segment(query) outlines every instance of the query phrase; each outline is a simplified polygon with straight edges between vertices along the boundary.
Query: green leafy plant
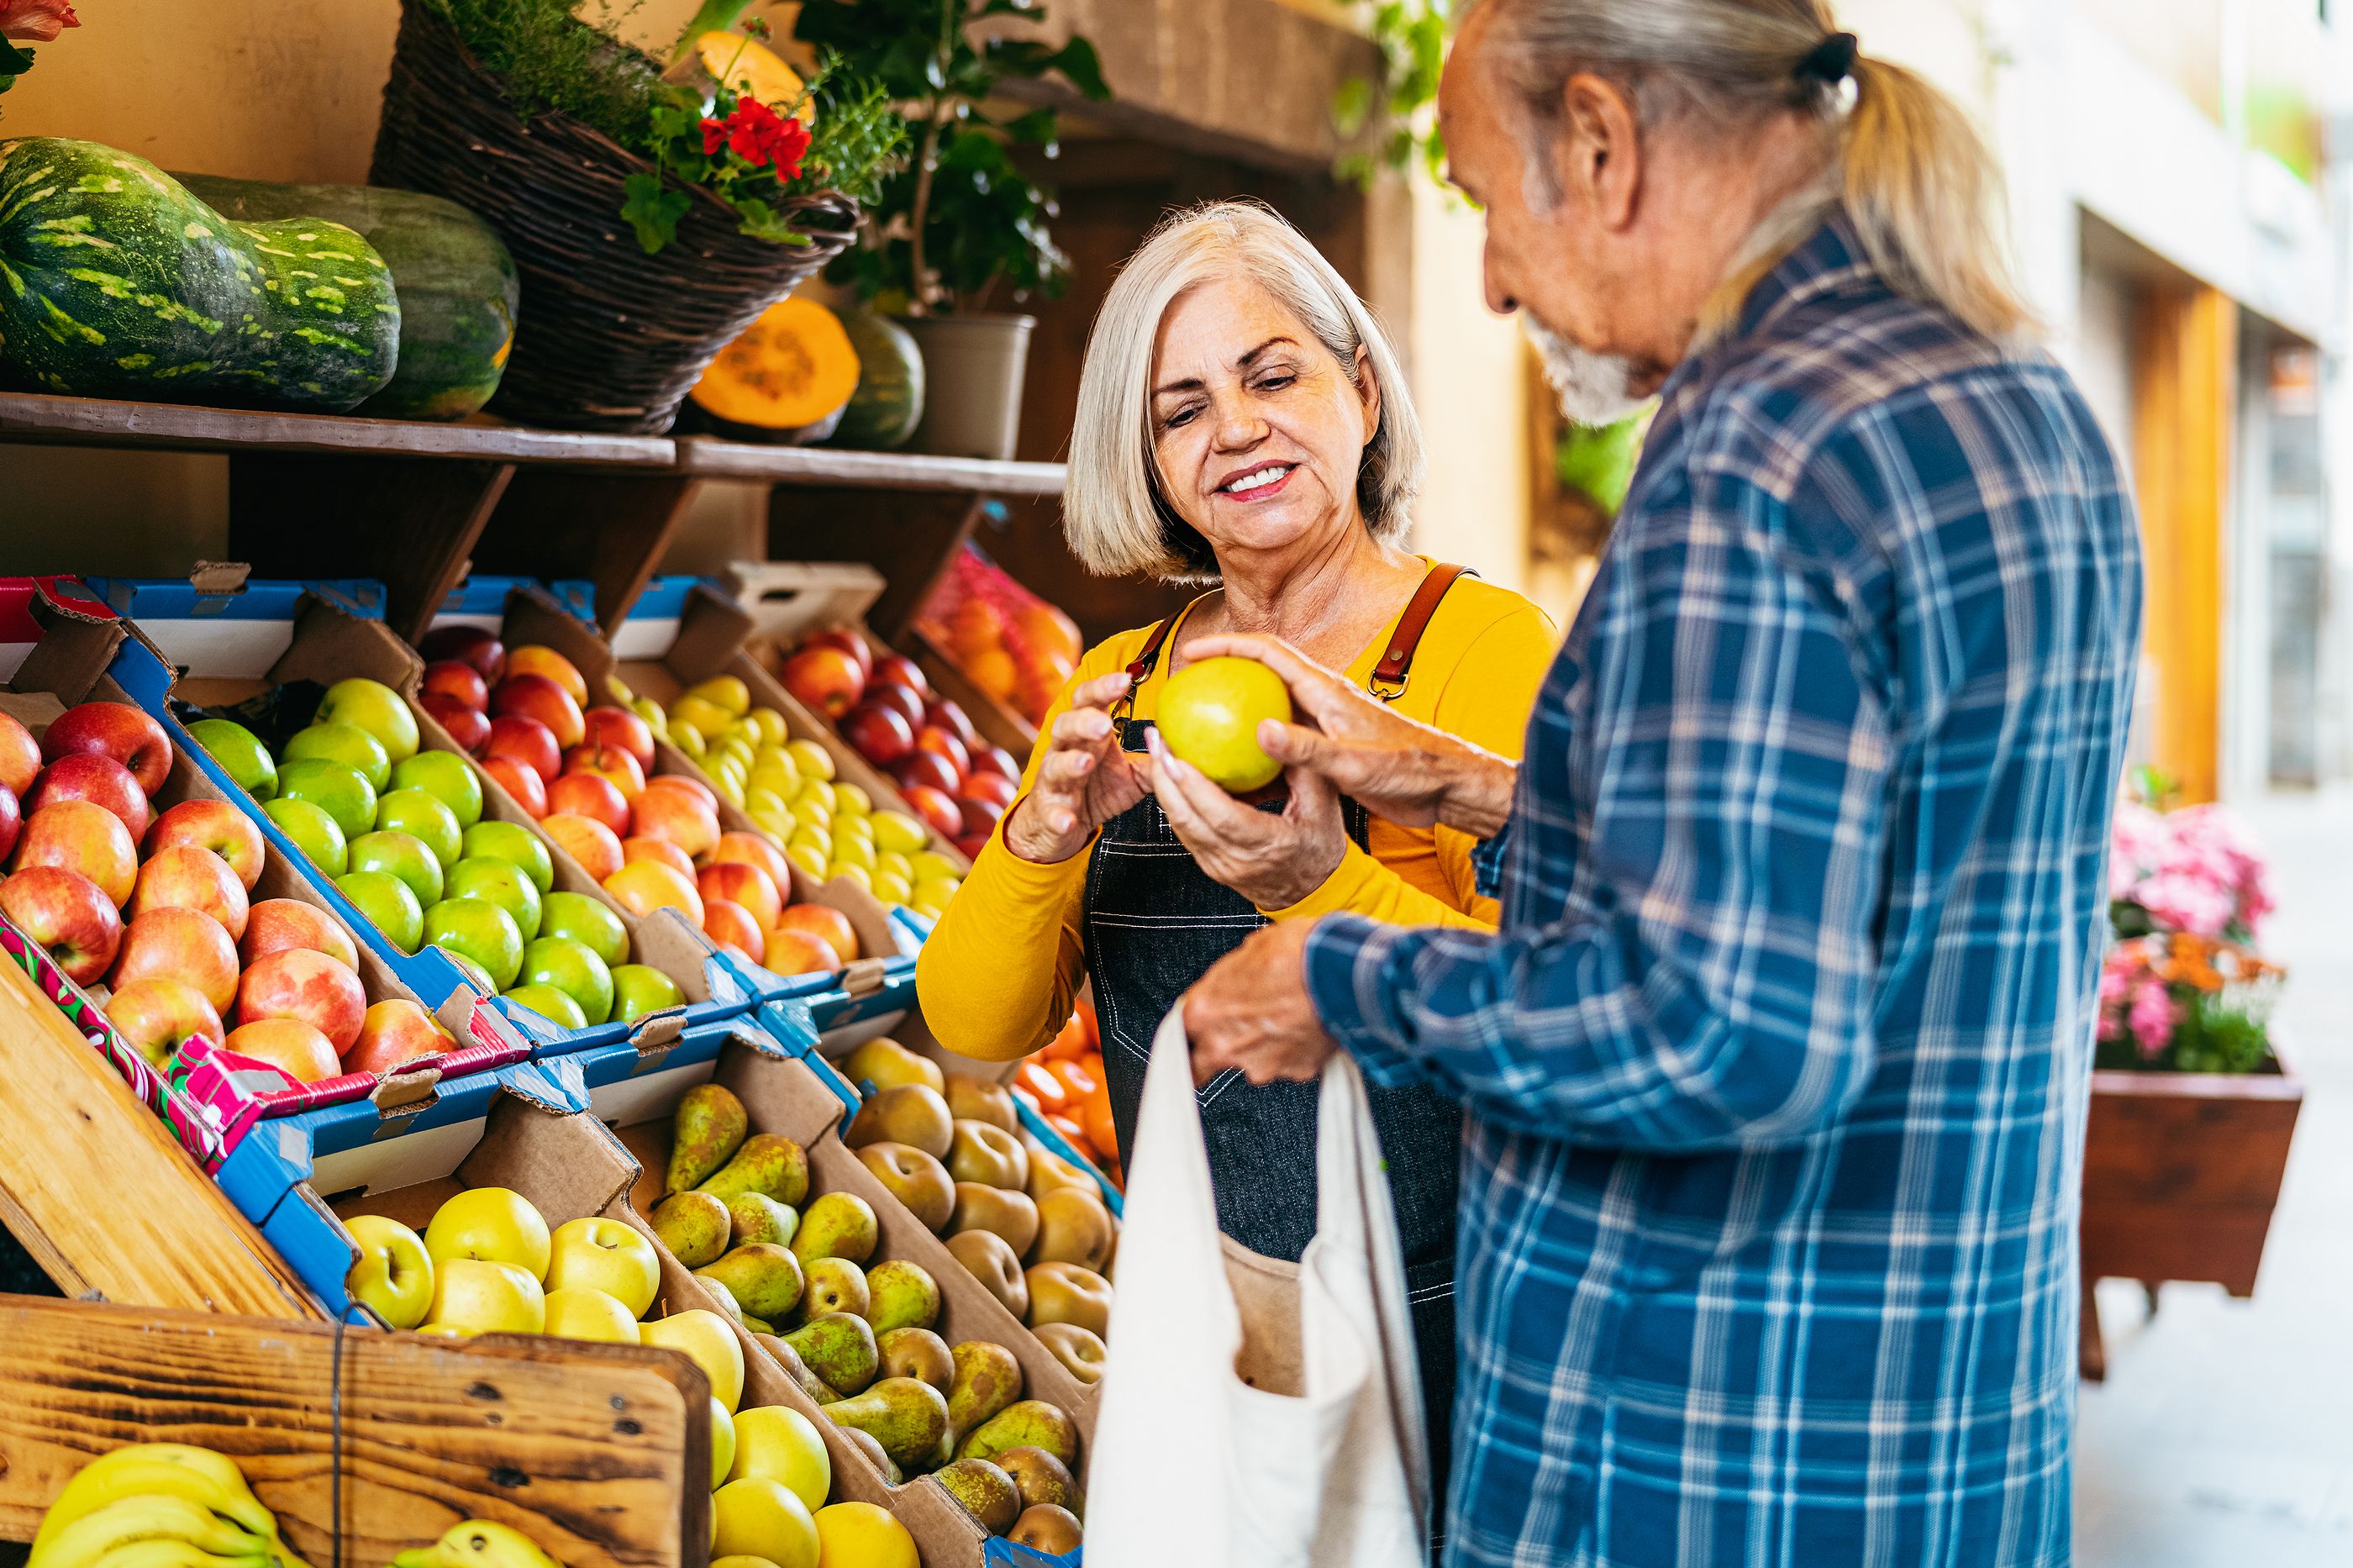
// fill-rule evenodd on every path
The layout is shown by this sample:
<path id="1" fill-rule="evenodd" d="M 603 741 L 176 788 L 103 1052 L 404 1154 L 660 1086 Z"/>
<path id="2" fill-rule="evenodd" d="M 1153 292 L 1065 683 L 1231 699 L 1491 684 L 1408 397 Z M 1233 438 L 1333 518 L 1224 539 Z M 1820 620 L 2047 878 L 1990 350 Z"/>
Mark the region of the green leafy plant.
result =
<path id="1" fill-rule="evenodd" d="M 1340 158 L 1338 176 L 1367 187 L 1384 172 L 1403 172 L 1419 166 L 1433 182 L 1443 184 L 1444 147 L 1436 121 L 1435 104 L 1451 22 L 1451 0 L 1379 0 L 1361 5 L 1369 37 L 1383 54 L 1382 79 L 1349 78 L 1335 92 L 1332 111 L 1335 126 L 1345 139 L 1356 140 L 1379 115 L 1370 144 Z"/>
<path id="2" fill-rule="evenodd" d="M 835 52 L 849 70 L 878 81 L 906 116 L 912 161 L 882 178 L 871 224 L 860 244 L 832 263 L 826 275 L 886 311 L 922 314 L 985 308 L 1001 286 L 1016 296 L 1056 297 L 1068 281 L 1069 261 L 1051 238 L 1052 197 L 1016 163 L 1015 149 L 1034 146 L 1051 158 L 1058 150 L 1059 115 L 1050 107 L 998 118 L 983 110 L 1006 82 L 1055 77 L 1092 100 L 1109 97 L 1092 44 L 1076 36 L 1057 48 L 1025 37 L 976 37 L 973 25 L 997 18 L 1044 19 L 1034 0 L 807 0 L 795 28 L 801 40 Z"/>

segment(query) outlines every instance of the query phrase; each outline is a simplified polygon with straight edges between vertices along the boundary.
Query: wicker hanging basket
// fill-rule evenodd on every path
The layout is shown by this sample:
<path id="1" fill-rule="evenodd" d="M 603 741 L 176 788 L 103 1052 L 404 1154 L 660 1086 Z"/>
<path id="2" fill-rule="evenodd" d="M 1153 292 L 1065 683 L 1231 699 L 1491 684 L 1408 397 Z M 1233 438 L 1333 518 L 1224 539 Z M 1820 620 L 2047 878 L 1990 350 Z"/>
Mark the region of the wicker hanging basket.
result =
<path id="1" fill-rule="evenodd" d="M 514 347 L 491 410 L 516 422 L 565 429 L 655 435 L 670 428 L 680 404 L 712 359 L 768 307 L 847 247 L 860 220 L 856 203 L 837 192 L 778 198 L 776 206 L 810 243 L 787 246 L 742 236 L 735 213 L 706 190 L 685 186 L 694 204 L 661 252 L 648 256 L 621 216 L 626 178 L 652 166 L 568 115 L 550 111 L 524 119 L 427 0 L 405 0 L 370 182 L 436 195 L 468 206 L 500 232 L 518 263 L 522 297 Z"/>

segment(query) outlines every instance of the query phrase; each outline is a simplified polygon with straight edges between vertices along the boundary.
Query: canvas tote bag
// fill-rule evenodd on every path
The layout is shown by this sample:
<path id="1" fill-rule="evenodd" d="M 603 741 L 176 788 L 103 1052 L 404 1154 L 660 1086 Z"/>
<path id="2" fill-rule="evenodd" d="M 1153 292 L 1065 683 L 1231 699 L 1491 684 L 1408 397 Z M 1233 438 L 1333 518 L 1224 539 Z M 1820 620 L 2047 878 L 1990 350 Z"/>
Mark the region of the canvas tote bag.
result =
<path id="1" fill-rule="evenodd" d="M 1429 1457 L 1394 1215 L 1362 1077 L 1344 1051 L 1324 1068 L 1319 1102 L 1317 1232 L 1295 1267 L 1247 1251 L 1219 1234 L 1180 1008 L 1158 1030 L 1141 1097 L 1108 1337 L 1112 1348 L 1090 1460 L 1086 1552 L 1088 1568 L 1419 1568 L 1429 1531 Z"/>

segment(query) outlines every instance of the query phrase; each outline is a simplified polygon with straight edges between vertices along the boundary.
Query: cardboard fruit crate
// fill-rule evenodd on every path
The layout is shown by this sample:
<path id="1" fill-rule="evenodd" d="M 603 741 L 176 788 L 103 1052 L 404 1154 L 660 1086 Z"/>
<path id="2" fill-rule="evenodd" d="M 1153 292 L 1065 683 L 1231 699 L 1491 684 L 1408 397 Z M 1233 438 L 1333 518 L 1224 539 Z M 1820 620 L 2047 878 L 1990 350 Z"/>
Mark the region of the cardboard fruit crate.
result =
<path id="1" fill-rule="evenodd" d="M 237 563 L 204 563 L 186 578 L 164 579 L 89 576 L 82 584 L 119 616 L 138 624 L 167 663 L 179 669 L 200 669 L 221 675 L 259 678 L 283 655 L 291 640 L 295 605 L 305 593 L 333 602 L 357 618 L 383 620 L 386 600 L 385 585 L 372 579 L 301 581 L 251 579 L 248 566 Z"/>

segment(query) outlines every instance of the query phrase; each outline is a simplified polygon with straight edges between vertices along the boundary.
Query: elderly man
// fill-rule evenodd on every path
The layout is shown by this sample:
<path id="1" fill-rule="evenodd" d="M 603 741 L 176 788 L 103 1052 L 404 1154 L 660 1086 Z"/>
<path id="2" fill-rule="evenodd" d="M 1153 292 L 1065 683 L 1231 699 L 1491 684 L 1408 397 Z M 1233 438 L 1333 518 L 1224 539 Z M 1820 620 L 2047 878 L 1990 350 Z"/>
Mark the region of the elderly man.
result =
<path id="1" fill-rule="evenodd" d="M 2140 591 L 2134 518 L 2111 453 L 2069 377 L 2028 346 L 1988 228 L 1995 177 L 1966 121 L 1920 78 L 1860 55 L 1820 0 L 1484 0 L 1466 18 L 1440 95 L 1453 177 L 1486 211 L 1489 303 L 1525 314 L 1573 416 L 1599 419 L 1654 393 L 1662 405 L 1599 574 L 1539 698 L 1519 768 L 1401 720 L 1273 642 L 1228 639 L 1285 674 L 1307 726 L 1263 726 L 1267 748 L 1398 822 L 1444 822 L 1482 837 L 1504 910 L 1497 933 L 1377 926 L 1353 916 L 1269 927 L 1206 976 L 1183 1004 L 1199 1076 L 1237 1066 L 1255 1079 L 1310 1076 L 1337 1045 L 1377 1083 L 1432 1085 L 1466 1107 L 1460 1239 L 1460 1373 L 1448 1562 L 1656 1568 L 2061 1564 L 2068 1561 L 2077 1186 L 2105 900 L 2104 858 L 2129 713 Z"/>

